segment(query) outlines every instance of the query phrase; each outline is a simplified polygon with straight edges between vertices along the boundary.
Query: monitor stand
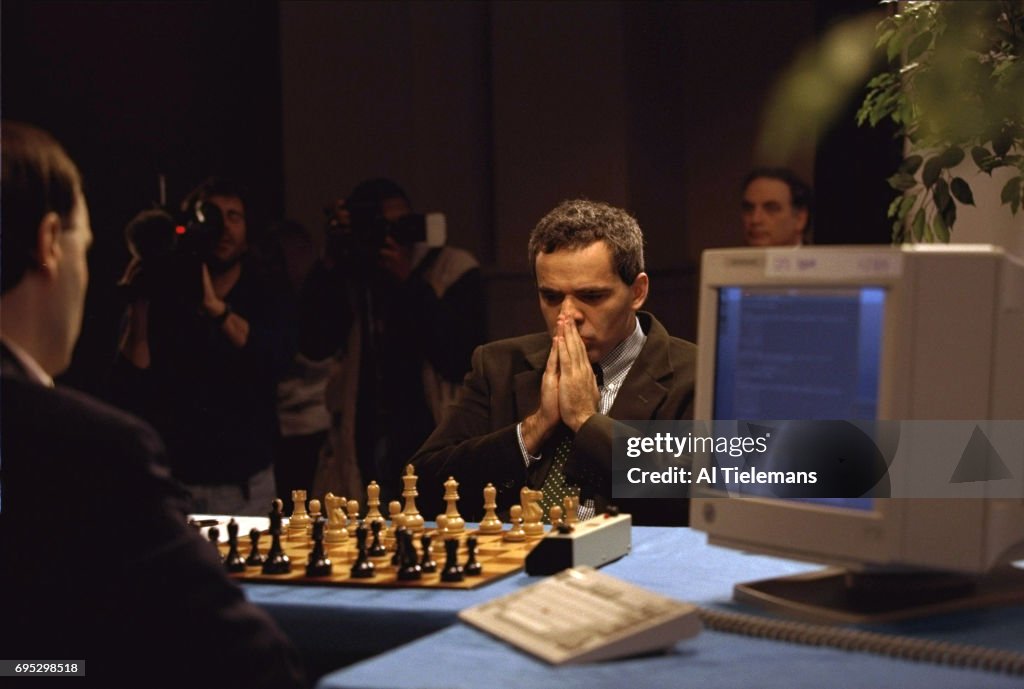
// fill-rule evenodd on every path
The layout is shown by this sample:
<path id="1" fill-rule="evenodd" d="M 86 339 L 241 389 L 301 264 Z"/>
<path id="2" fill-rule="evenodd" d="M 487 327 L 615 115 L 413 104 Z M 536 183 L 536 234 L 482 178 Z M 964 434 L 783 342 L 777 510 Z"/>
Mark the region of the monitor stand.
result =
<path id="1" fill-rule="evenodd" d="M 739 584 L 734 587 L 734 599 L 786 616 L 819 623 L 846 624 L 881 623 L 917 617 L 1006 604 L 1024 604 L 1024 571 L 1010 565 L 1004 565 L 983 576 L 972 576 L 933 572 L 885 573 L 856 573 L 833 568 L 808 573 Z"/>

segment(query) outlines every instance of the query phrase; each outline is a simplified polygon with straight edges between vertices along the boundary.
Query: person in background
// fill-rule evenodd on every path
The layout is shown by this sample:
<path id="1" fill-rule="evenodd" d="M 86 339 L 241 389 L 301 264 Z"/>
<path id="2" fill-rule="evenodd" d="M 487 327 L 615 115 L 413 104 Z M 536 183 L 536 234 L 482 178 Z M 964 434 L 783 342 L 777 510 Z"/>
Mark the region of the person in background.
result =
<path id="1" fill-rule="evenodd" d="M 333 417 L 325 463 L 326 489 L 335 490 L 338 475 L 351 475 L 355 457 L 363 482 L 378 481 L 383 503 L 400 496 L 403 469 L 423 441 L 444 418 L 460 382 L 469 369 L 471 353 L 484 339 L 486 318 L 481 275 L 477 260 L 465 250 L 431 244 L 423 233 L 425 218 L 415 215 L 407 193 L 391 179 L 372 179 L 359 184 L 347 198 L 328 206 L 330 225 L 326 260 L 339 279 L 348 283 L 350 326 L 344 364 L 337 368 L 328 387 L 328 405 Z"/>
<path id="2" fill-rule="evenodd" d="M 776 246 L 799 246 L 811 242 L 813 190 L 792 171 L 786 168 L 759 167 L 752 170 L 744 179 L 742 186 L 742 220 L 746 245 L 759 247 Z"/>
<path id="3" fill-rule="evenodd" d="M 191 495 L 191 513 L 265 515 L 277 494 L 272 466 L 274 445 L 277 439 L 276 385 L 292 357 L 294 338 L 285 312 L 285 300 L 249 252 L 250 232 L 244 188 L 231 181 L 212 177 L 191 193 L 182 206 L 186 217 L 183 231 L 164 255 L 132 258 L 124 281 L 133 293 L 113 377 L 113 401 L 151 421 L 166 442 L 172 474 L 186 485 Z M 142 214 L 128 229 L 138 225 L 148 214 Z M 161 221 L 175 228 L 174 221 L 168 217 Z"/>

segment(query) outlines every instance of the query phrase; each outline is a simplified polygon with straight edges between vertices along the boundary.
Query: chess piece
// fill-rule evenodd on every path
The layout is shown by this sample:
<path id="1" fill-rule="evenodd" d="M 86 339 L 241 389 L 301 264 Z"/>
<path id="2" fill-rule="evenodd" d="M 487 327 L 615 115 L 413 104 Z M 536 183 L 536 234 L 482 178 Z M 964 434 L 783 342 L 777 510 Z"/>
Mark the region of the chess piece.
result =
<path id="1" fill-rule="evenodd" d="M 398 573 L 398 580 L 403 581 L 410 581 L 422 579 L 422 570 L 420 565 L 417 561 L 417 556 L 413 540 L 413 532 L 404 526 L 399 537 L 401 544 L 399 549 L 402 553 L 401 563 Z"/>
<path id="2" fill-rule="evenodd" d="M 435 521 L 437 525 L 435 536 L 436 540 L 433 546 L 433 552 L 436 554 L 444 554 L 444 542 L 447 537 L 447 517 L 441 514 L 436 517 Z"/>
<path id="3" fill-rule="evenodd" d="M 387 551 L 381 540 L 382 521 L 375 520 L 370 522 L 370 526 L 373 538 L 372 542 L 368 549 L 368 555 L 373 558 L 386 557 Z"/>
<path id="4" fill-rule="evenodd" d="M 407 532 L 404 522 L 404 515 L 400 513 L 396 516 L 394 528 L 395 550 L 390 562 L 394 566 L 400 566 L 402 562 L 404 543 L 402 534 Z"/>
<path id="5" fill-rule="evenodd" d="M 316 499 L 309 500 L 309 511 L 308 515 L 309 521 L 307 527 L 307 536 L 312 538 L 313 526 L 317 519 L 321 518 L 321 505 L 320 501 Z"/>
<path id="6" fill-rule="evenodd" d="M 399 515 L 401 515 L 401 505 L 399 501 L 394 500 L 389 503 L 389 525 L 385 533 L 384 541 L 389 550 L 394 551 L 397 546 L 394 534 Z"/>
<path id="7" fill-rule="evenodd" d="M 374 565 L 368 558 L 367 547 L 366 543 L 367 539 L 367 528 L 361 524 L 356 527 L 355 535 L 357 546 L 357 558 L 351 569 L 350 574 L 352 578 L 356 579 L 371 578 L 375 576 Z"/>
<path id="8" fill-rule="evenodd" d="M 485 515 L 479 525 L 479 532 L 485 534 L 493 534 L 500 533 L 503 529 L 503 523 L 496 513 L 496 494 L 498 490 L 489 482 L 483 491 Z"/>
<path id="9" fill-rule="evenodd" d="M 449 537 L 453 536 L 458 537 L 465 531 L 465 522 L 457 510 L 456 504 L 459 498 L 457 491 L 459 483 L 451 476 L 444 483 L 445 490 L 444 499 L 447 504 L 447 508 L 445 514 L 447 519 L 446 528 L 446 533 Z"/>
<path id="10" fill-rule="evenodd" d="M 420 564 L 421 571 L 425 573 L 432 573 L 437 571 L 437 562 L 433 559 L 431 551 L 431 535 L 425 532 L 420 538 L 422 549 L 422 554 Z"/>
<path id="11" fill-rule="evenodd" d="M 512 525 L 512 529 L 503 533 L 503 540 L 509 542 L 521 542 L 526 540 L 526 533 L 523 528 L 522 509 L 521 505 L 512 505 L 510 512 L 510 516 Z"/>
<path id="12" fill-rule="evenodd" d="M 210 526 L 207 532 L 207 537 L 214 549 L 214 551 L 217 555 L 219 561 L 224 561 L 220 553 L 218 544 L 220 532 L 217 526 Z"/>
<path id="13" fill-rule="evenodd" d="M 405 500 L 405 506 L 403 512 L 405 516 L 405 525 L 411 532 L 418 533 L 422 532 L 424 528 L 424 519 L 418 510 L 415 500 L 418 495 L 416 485 L 419 477 L 415 475 L 413 466 L 410 464 L 406 466 L 405 473 L 402 479 L 404 485 L 402 496 Z"/>
<path id="14" fill-rule="evenodd" d="M 287 536 L 289 540 L 305 540 L 307 529 L 311 519 L 306 511 L 306 499 L 307 495 L 305 490 L 297 489 L 291 493 L 294 506 L 293 511 L 288 523 L 288 527 Z"/>
<path id="15" fill-rule="evenodd" d="M 549 520 L 553 530 L 560 524 L 563 523 L 563 509 L 556 505 L 550 508 L 549 513 Z"/>
<path id="16" fill-rule="evenodd" d="M 477 537 L 472 535 L 466 538 L 467 551 L 468 555 L 466 563 L 463 568 L 465 576 L 478 576 L 482 574 L 482 566 L 477 559 Z"/>
<path id="17" fill-rule="evenodd" d="M 324 545 L 325 529 L 326 521 L 322 516 L 318 516 L 312 525 L 312 537 L 314 545 L 309 557 L 306 569 L 306 577 L 323 577 L 331 575 L 332 571 L 332 563 L 325 552 Z"/>
<path id="18" fill-rule="evenodd" d="M 325 499 L 328 505 L 328 521 L 326 531 L 325 540 L 329 545 L 333 545 L 343 543 L 347 541 L 349 535 L 346 527 L 347 523 L 347 518 L 341 507 L 342 503 L 342 499 L 329 494 Z"/>
<path id="19" fill-rule="evenodd" d="M 359 503 L 355 499 L 347 501 L 348 531 L 350 536 L 355 536 L 357 528 L 359 525 Z"/>
<path id="20" fill-rule="evenodd" d="M 541 491 L 524 486 L 521 490 L 521 502 L 523 518 L 523 530 L 528 537 L 540 536 L 544 535 L 543 512 L 539 502 L 543 495 Z"/>
<path id="21" fill-rule="evenodd" d="M 367 512 L 364 521 L 368 524 L 378 521 L 383 522 L 384 518 L 380 510 L 380 487 L 376 481 L 372 481 L 367 487 Z"/>
<path id="22" fill-rule="evenodd" d="M 261 534 L 258 528 L 253 527 L 249 533 L 251 544 L 250 552 L 245 561 L 247 566 L 261 566 L 265 561 L 265 556 L 260 553 L 258 546 Z"/>
<path id="23" fill-rule="evenodd" d="M 229 549 L 224 562 L 226 570 L 233 573 L 244 572 L 246 568 L 246 561 L 241 557 L 238 547 L 239 524 L 232 518 L 227 525 L 227 529 Z"/>
<path id="24" fill-rule="evenodd" d="M 564 515 L 566 523 L 570 525 L 574 525 L 579 521 L 578 517 L 579 499 L 578 495 L 574 495 L 570 496 L 566 496 L 563 501 L 564 509 Z"/>
<path id="25" fill-rule="evenodd" d="M 446 582 L 460 582 L 464 580 L 464 574 L 463 567 L 457 563 L 457 555 L 459 544 L 458 540 L 453 538 L 445 541 L 444 545 L 446 554 L 446 562 L 440 577 L 441 581 Z"/>
<path id="26" fill-rule="evenodd" d="M 269 575 L 286 574 L 291 571 L 290 559 L 283 549 L 281 543 L 282 522 L 283 518 L 281 511 L 281 501 L 276 499 L 272 510 L 269 515 L 270 521 L 270 532 L 272 539 L 271 547 L 262 566 L 262 572 Z"/>

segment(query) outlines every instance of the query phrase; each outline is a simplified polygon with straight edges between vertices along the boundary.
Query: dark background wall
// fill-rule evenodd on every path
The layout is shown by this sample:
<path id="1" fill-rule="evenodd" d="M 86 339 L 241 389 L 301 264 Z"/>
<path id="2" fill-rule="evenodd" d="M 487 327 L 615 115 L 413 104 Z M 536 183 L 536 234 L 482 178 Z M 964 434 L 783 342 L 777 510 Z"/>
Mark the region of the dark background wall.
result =
<path id="1" fill-rule="evenodd" d="M 119 310 L 114 285 L 126 259 L 120 232 L 129 217 L 158 198 L 157 175 L 166 174 L 169 198 L 176 200 L 209 173 L 238 176 L 252 188 L 256 221 L 289 216 L 320 232 L 323 204 L 369 176 L 388 175 L 404 184 L 419 210 L 441 210 L 449 216 L 449 242 L 475 252 L 484 265 L 489 302 L 489 334 L 498 338 L 535 329 L 540 325 L 525 254 L 526 235 L 538 218 L 562 198 L 584 196 L 623 205 L 637 215 L 647 237 L 652 296 L 649 305 L 675 334 L 693 339 L 699 256 L 703 248 L 738 244 L 738 181 L 752 164 L 762 106 L 777 75 L 803 45 L 841 16 L 877 7 L 867 0 L 762 2 L 320 2 L 247 4 L 155 2 L 30 3 L 5 1 L 2 6 L 2 116 L 34 122 L 55 133 L 84 170 L 96 237 L 85 328 L 68 381 L 90 389 L 98 384 L 114 350 Z M 804 176 L 815 179 L 821 199 L 818 242 L 886 241 L 885 198 L 875 201 L 891 160 L 894 142 L 844 126 L 825 135 L 817 157 L 791 161 Z M 855 216 L 858 207 L 878 216 Z"/>

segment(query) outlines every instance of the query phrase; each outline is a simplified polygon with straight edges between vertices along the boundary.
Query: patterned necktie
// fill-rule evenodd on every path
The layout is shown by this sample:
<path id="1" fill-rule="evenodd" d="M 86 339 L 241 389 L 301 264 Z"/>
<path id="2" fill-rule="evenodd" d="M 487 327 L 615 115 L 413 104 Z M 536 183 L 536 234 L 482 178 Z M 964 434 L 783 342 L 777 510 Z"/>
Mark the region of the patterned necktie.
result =
<path id="1" fill-rule="evenodd" d="M 539 503 L 542 510 L 544 523 L 550 523 L 549 513 L 552 506 L 562 506 L 564 498 L 569 495 L 578 493 L 578 489 L 569 486 L 565 478 L 564 468 L 572 448 L 573 436 L 567 433 L 557 445 L 554 453 L 554 457 L 541 489 L 543 495 Z"/>

